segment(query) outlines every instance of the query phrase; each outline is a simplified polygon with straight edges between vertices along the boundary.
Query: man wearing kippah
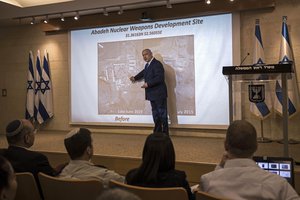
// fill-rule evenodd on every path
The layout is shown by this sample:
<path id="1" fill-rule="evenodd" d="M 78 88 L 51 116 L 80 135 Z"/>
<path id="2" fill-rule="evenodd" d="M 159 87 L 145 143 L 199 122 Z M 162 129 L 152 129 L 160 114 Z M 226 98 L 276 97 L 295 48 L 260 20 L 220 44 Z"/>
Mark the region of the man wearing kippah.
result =
<path id="1" fill-rule="evenodd" d="M 35 137 L 34 128 L 31 122 L 25 119 L 18 119 L 20 120 L 15 120 L 9 123 L 6 128 L 6 137 L 9 145 L 8 149 L 3 151 L 3 156 L 7 158 L 11 163 L 16 173 L 17 172 L 31 172 L 35 177 L 39 171 L 52 176 L 55 175 L 55 171 L 50 165 L 47 157 L 41 153 L 29 150 L 29 149 L 34 143 Z"/>
<path id="2" fill-rule="evenodd" d="M 34 143 L 35 137 L 35 133 L 34 128 L 31 122 L 25 119 L 19 119 L 11 122 L 7 125 L 6 130 L 6 135 L 7 141 L 9 145 L 7 149 L 3 150 L 1 153 L 6 159 L 10 161 L 13 167 L 15 172 L 28 172 L 32 173 L 37 181 L 39 188 L 40 189 L 40 187 L 37 176 L 38 172 L 42 172 L 51 176 L 58 174 L 56 172 L 50 165 L 47 157 L 41 153 L 29 150 L 29 149 Z M 41 189 L 39 194 L 42 194 Z"/>
<path id="3" fill-rule="evenodd" d="M 96 180 L 100 180 L 106 187 L 109 181 L 110 180 L 115 180 L 120 182 L 124 182 L 124 177 L 114 172 L 103 167 L 98 166 L 94 165 L 91 161 L 93 154 L 93 147 L 92 142 L 91 133 L 88 129 L 84 128 L 78 128 L 69 132 L 66 136 L 64 140 L 65 147 L 71 159 L 69 163 L 62 171 L 58 177 L 70 179 L 88 180 L 92 179 Z"/>

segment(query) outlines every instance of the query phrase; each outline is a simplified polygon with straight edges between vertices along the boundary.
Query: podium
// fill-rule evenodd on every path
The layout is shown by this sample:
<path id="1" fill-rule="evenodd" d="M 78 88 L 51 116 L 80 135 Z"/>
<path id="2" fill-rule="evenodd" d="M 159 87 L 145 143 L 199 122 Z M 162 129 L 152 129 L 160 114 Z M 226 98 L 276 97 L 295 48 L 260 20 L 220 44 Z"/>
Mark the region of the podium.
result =
<path id="1" fill-rule="evenodd" d="M 288 143 L 288 86 L 287 81 L 293 71 L 292 68 L 292 64 L 268 64 L 264 65 L 254 65 L 232 66 L 224 66 L 222 73 L 227 77 L 229 86 L 229 119 L 231 124 L 234 120 L 245 119 L 244 114 L 236 107 L 237 103 L 236 102 L 240 100 L 238 95 L 236 95 L 237 91 L 242 91 L 245 87 L 241 87 L 247 85 L 248 85 L 250 89 L 250 85 L 258 85 L 273 84 L 277 81 L 281 82 L 282 92 L 282 118 L 283 116 L 282 125 L 283 143 L 284 145 L 283 156 L 287 157 L 289 156 Z M 262 87 L 259 89 L 257 89 L 257 93 L 264 89 Z"/>

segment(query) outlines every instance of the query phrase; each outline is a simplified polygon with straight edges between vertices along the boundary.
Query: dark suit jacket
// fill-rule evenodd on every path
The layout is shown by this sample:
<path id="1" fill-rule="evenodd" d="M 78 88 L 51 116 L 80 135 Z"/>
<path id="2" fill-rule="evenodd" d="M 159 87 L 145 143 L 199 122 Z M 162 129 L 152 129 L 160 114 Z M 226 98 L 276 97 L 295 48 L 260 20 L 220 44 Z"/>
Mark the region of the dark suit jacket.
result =
<path id="1" fill-rule="evenodd" d="M 164 70 L 163 66 L 160 61 L 159 61 L 154 58 L 150 64 L 147 68 L 148 69 L 144 69 L 135 76 L 135 80 L 139 80 L 144 79 L 144 81 L 148 84 L 148 88 L 145 89 L 145 92 L 146 100 L 154 101 L 155 100 L 167 98 L 167 88 L 165 83 Z"/>
<path id="2" fill-rule="evenodd" d="M 133 169 L 128 172 L 126 176 L 126 180 L 127 184 L 138 186 L 147 187 L 159 188 L 168 187 L 183 187 L 187 192 L 189 199 L 190 200 L 194 200 L 195 198 L 194 194 L 192 194 L 189 184 L 186 179 L 186 175 L 184 171 L 174 170 L 173 170 L 166 172 L 162 172 L 158 174 L 158 180 L 156 183 L 136 182 L 133 180 L 137 173 L 138 169 Z"/>
<path id="3" fill-rule="evenodd" d="M 48 160 L 46 156 L 38 152 L 31 151 L 21 147 L 11 146 L 9 146 L 8 149 L 2 149 L 1 154 L 8 160 L 9 160 L 13 167 L 16 173 L 17 172 L 30 172 L 36 177 L 38 172 L 42 172 L 51 176 L 55 175 L 55 171 L 50 165 Z"/>
<path id="4" fill-rule="evenodd" d="M 41 197 L 41 199 L 44 199 L 38 177 L 38 172 L 42 172 L 48 175 L 52 176 L 56 175 L 56 173 L 54 169 L 50 166 L 48 159 L 46 156 L 38 152 L 28 150 L 25 148 L 13 146 L 9 146 L 8 149 L 1 149 L 0 154 L 10 161 L 11 164 L 14 169 L 15 172 L 30 172 L 34 175 Z"/>

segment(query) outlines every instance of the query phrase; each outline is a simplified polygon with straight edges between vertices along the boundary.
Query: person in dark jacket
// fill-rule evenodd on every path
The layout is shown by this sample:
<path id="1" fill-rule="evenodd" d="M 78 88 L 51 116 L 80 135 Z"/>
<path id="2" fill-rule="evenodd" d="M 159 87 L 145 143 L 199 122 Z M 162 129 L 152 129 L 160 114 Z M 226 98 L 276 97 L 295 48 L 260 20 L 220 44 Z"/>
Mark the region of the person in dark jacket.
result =
<path id="1" fill-rule="evenodd" d="M 0 200 L 14 200 L 15 198 L 17 188 L 17 184 L 16 177 L 14 173 L 13 169 L 10 163 L 4 157 L 0 156 Z"/>
<path id="2" fill-rule="evenodd" d="M 3 156 L 7 158 L 10 162 L 14 168 L 15 172 L 30 172 L 36 176 L 38 172 L 42 172 L 49 175 L 54 176 L 56 172 L 50 165 L 47 157 L 41 153 L 29 150 L 29 149 L 34 143 L 35 137 L 35 133 L 34 128 L 31 122 L 25 119 L 21 119 L 19 120 L 15 120 L 9 123 L 6 128 L 6 135 L 7 141 L 9 145 L 7 149 L 3 150 Z"/>
<path id="3" fill-rule="evenodd" d="M 32 124 L 29 120 L 23 119 L 17 119 L 19 120 L 14 120 L 7 125 L 6 130 L 6 136 L 8 144 L 9 145 L 7 149 L 2 149 L 1 153 L 11 164 L 15 172 L 29 172 L 33 174 L 39 188 L 42 197 L 42 194 L 38 178 L 38 173 L 41 172 L 51 176 L 57 175 L 59 170 L 55 170 L 50 164 L 47 157 L 41 153 L 35 151 L 31 151 L 29 148 L 34 144 L 35 136 L 35 132 L 34 128 Z"/>
<path id="4" fill-rule="evenodd" d="M 163 133 L 153 133 L 148 136 L 145 143 L 143 151 L 142 162 L 139 168 L 133 169 L 128 172 L 126 176 L 126 180 L 127 184 L 138 186 L 147 187 L 159 188 L 168 187 L 182 187 L 186 190 L 190 200 L 195 198 L 191 191 L 189 184 L 186 179 L 186 175 L 184 171 L 180 171 L 175 169 L 175 153 L 172 141 L 171 141 L 170 137 Z"/>
<path id="5" fill-rule="evenodd" d="M 130 77 L 130 79 L 133 83 L 140 80 L 144 79 L 144 83 L 141 88 L 145 88 L 145 94 L 146 100 L 150 101 L 152 109 L 152 114 L 155 126 L 153 132 L 163 132 L 169 134 L 168 124 L 167 103 L 167 88 L 165 82 L 165 74 L 164 69 L 162 63 L 154 58 L 152 53 L 150 49 L 143 49 L 142 54 L 143 58 L 146 63 L 145 68 L 135 76 Z"/>

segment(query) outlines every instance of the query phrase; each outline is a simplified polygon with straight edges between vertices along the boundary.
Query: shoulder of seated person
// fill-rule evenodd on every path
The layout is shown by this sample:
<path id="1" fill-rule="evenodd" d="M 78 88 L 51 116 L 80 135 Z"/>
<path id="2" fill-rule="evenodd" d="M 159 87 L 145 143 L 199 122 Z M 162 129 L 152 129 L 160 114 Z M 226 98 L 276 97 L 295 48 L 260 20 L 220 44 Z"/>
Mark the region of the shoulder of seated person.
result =
<path id="1" fill-rule="evenodd" d="M 107 169 L 107 167 L 102 165 L 98 165 L 97 163 L 97 165 L 95 164 L 94 166 L 101 168 Z"/>
<path id="2" fill-rule="evenodd" d="M 185 171 L 180 170 L 176 170 L 175 168 L 174 173 L 176 173 L 182 175 L 186 176 L 184 175 L 186 175 Z"/>
<path id="3" fill-rule="evenodd" d="M 5 154 L 6 150 L 7 149 L 0 149 L 0 155 L 4 156 L 3 155 Z"/>
<path id="4" fill-rule="evenodd" d="M 163 175 L 164 174 L 170 176 L 170 175 L 173 176 L 182 177 L 186 177 L 186 173 L 184 171 L 178 170 L 174 169 L 176 170 L 172 170 L 165 172 L 164 172 L 159 173 Z"/>

